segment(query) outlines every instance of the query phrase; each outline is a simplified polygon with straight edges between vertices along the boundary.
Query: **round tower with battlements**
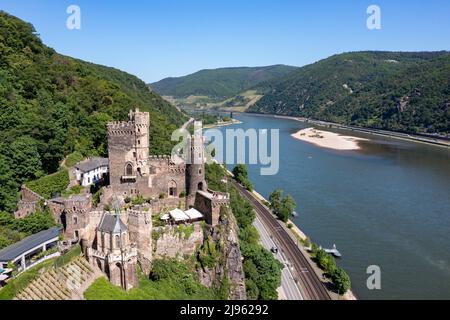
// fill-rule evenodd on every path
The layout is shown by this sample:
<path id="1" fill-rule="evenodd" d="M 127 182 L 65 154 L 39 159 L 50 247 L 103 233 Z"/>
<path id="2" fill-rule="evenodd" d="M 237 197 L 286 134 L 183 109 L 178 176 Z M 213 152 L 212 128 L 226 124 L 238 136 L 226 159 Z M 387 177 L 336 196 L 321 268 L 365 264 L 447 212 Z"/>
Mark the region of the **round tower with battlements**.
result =
<path id="1" fill-rule="evenodd" d="M 201 131 L 202 123 L 200 122 L 194 122 L 194 135 L 191 137 L 188 158 L 187 156 L 186 170 L 187 202 L 187 206 L 193 206 L 195 201 L 195 196 L 198 190 L 205 191 L 207 190 L 207 187 L 205 177 L 205 166 L 204 143 L 204 138 Z"/>

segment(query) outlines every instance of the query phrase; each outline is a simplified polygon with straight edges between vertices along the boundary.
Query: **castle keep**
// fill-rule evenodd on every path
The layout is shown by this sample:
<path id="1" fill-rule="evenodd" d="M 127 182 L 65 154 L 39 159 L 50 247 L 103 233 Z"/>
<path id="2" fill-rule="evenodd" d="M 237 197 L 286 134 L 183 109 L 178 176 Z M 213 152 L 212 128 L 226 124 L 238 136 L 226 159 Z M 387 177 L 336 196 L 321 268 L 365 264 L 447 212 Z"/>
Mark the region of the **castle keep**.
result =
<path id="1" fill-rule="evenodd" d="M 182 194 L 187 196 L 188 205 L 194 206 L 195 198 L 197 190 L 207 191 L 204 173 L 204 161 L 203 138 L 192 138 L 190 148 L 190 161 L 177 164 L 171 156 L 150 156 L 149 133 L 150 121 L 148 112 L 141 112 L 137 109 L 130 112 L 128 121 L 108 123 L 109 170 L 112 193 L 116 195 L 129 196 L 141 195 L 145 197 L 159 198 L 163 195 L 169 198 L 177 198 Z"/>

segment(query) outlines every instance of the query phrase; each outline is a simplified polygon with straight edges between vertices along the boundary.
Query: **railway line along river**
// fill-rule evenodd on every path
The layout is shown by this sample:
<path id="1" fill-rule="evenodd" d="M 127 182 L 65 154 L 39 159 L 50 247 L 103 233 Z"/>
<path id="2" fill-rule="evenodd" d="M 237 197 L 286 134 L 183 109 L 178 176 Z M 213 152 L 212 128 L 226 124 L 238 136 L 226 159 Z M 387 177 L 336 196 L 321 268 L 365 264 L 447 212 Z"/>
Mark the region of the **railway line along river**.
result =
<path id="1" fill-rule="evenodd" d="M 361 299 L 450 299 L 450 186 L 450 149 L 419 143 L 339 129 L 326 129 L 339 134 L 357 138 L 359 149 L 351 150 L 335 150 L 297 139 L 292 135 L 313 125 L 293 120 L 244 114 L 235 117 L 243 123 L 218 129 L 225 130 L 230 128 L 255 129 L 280 129 L 280 161 L 278 174 L 274 176 L 260 176 L 260 165 L 249 165 L 249 174 L 257 191 L 267 198 L 274 189 L 282 189 L 293 196 L 298 205 L 297 210 L 299 215 L 292 220 L 315 242 L 325 247 L 330 247 L 335 243 L 343 256 L 337 263 L 351 275 L 353 292 Z M 379 266 L 381 270 L 381 290 L 369 290 L 366 284 L 368 277 L 367 268 L 373 265 Z"/>

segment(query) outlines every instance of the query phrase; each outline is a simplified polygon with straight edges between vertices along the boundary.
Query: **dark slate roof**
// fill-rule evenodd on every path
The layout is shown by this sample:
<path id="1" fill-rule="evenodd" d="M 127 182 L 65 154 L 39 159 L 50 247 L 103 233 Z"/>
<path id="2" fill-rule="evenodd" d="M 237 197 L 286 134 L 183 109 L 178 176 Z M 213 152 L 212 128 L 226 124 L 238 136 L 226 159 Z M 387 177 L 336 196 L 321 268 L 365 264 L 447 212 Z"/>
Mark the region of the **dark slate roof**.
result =
<path id="1" fill-rule="evenodd" d="M 79 163 L 74 166 L 81 171 L 86 172 L 87 172 L 91 171 L 100 167 L 109 166 L 109 159 L 107 158 L 94 157 Z"/>
<path id="2" fill-rule="evenodd" d="M 119 216 L 108 214 L 104 214 L 97 230 L 110 233 L 120 233 L 124 231 L 127 231 L 127 226 L 124 224 Z"/>
<path id="3" fill-rule="evenodd" d="M 61 229 L 60 227 L 55 227 L 50 229 L 42 231 L 26 238 L 0 251 L 0 261 L 4 262 L 8 262 L 13 260 L 21 255 L 26 252 L 54 238 L 59 237 Z"/>

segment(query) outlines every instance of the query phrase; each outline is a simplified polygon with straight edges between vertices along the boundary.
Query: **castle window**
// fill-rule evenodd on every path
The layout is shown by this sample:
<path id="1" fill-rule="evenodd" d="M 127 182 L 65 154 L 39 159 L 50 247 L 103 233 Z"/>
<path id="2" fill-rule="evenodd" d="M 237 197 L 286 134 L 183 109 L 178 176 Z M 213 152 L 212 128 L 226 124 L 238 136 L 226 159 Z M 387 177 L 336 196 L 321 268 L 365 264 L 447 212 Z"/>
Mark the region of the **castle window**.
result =
<path id="1" fill-rule="evenodd" d="M 116 235 L 115 238 L 115 244 L 116 248 L 120 248 L 121 246 L 120 240 L 120 236 L 118 235 Z"/>
<path id="2" fill-rule="evenodd" d="M 126 167 L 126 175 L 131 176 L 133 173 L 133 168 L 131 164 L 127 164 Z"/>
<path id="3" fill-rule="evenodd" d="M 202 169 L 199 169 L 199 174 L 202 174 Z"/>
<path id="4" fill-rule="evenodd" d="M 133 152 L 133 157 L 136 158 L 137 156 L 136 152 Z"/>
<path id="5" fill-rule="evenodd" d="M 200 182 L 198 185 L 198 190 L 202 190 L 203 192 L 203 182 Z"/>
<path id="6" fill-rule="evenodd" d="M 140 140 L 138 140 L 138 145 L 140 145 Z"/>
<path id="7" fill-rule="evenodd" d="M 75 226 L 78 222 L 78 220 L 76 216 L 74 217 L 73 218 L 73 222 Z"/>
<path id="8" fill-rule="evenodd" d="M 170 181 L 169 184 L 169 188 L 168 193 L 170 197 L 176 197 L 177 195 L 177 186 L 175 181 Z"/>

